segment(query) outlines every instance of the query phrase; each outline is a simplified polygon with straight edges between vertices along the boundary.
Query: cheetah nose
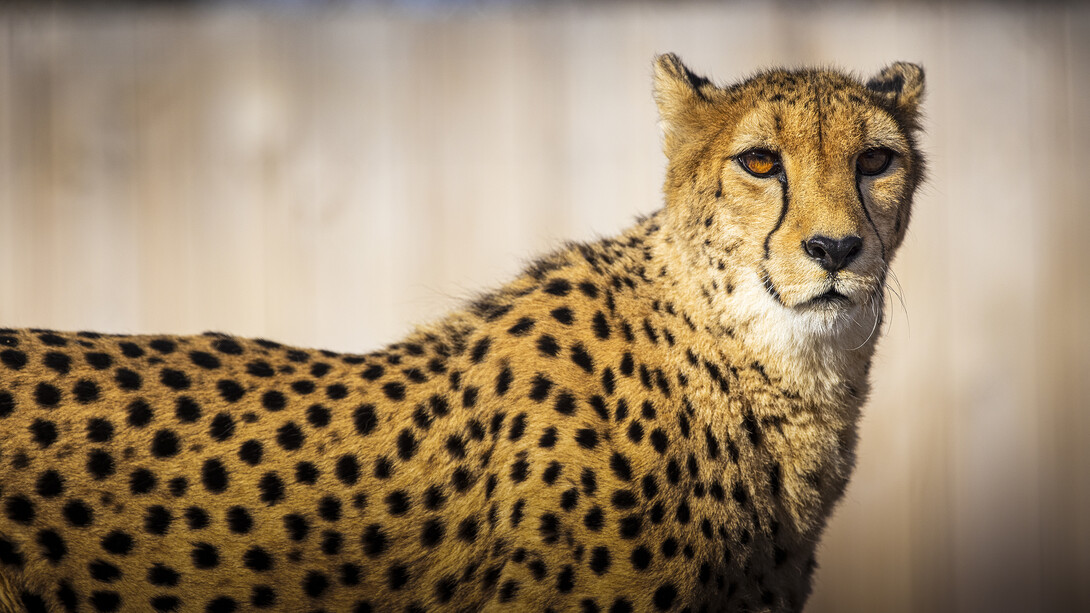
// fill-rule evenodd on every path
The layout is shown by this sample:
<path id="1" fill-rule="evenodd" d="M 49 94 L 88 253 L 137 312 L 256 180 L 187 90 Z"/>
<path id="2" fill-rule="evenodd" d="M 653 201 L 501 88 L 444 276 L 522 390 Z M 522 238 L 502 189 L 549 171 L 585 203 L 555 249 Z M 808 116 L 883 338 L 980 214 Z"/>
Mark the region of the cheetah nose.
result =
<path id="1" fill-rule="evenodd" d="M 835 272 L 848 266 L 859 254 L 862 248 L 862 239 L 857 236 L 850 236 L 839 239 L 835 239 L 819 235 L 814 236 L 803 242 L 803 248 L 810 257 L 818 261 L 825 270 Z"/>

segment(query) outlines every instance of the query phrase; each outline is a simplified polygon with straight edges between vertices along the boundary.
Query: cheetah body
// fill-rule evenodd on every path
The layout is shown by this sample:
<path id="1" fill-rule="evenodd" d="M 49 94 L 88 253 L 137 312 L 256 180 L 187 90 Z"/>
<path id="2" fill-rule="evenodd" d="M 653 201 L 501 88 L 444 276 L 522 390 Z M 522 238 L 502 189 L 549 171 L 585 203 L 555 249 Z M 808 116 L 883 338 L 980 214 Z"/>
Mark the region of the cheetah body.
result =
<path id="1" fill-rule="evenodd" d="M 656 61 L 656 87 L 668 159 L 666 207 L 616 238 L 568 247 L 532 265 L 513 282 L 374 354 L 345 355 L 224 336 L 123 336 L 31 330 L 0 330 L 0 610 L 59 611 L 386 611 L 571 610 L 798 611 L 809 594 L 817 540 L 853 466 L 856 426 L 881 313 L 885 267 L 904 232 L 921 162 L 912 139 L 923 74 L 913 65 L 895 64 L 866 85 L 827 71 L 768 72 L 728 89 L 714 86 L 668 55 Z M 816 266 L 795 241 L 818 231 L 862 234 L 863 254 L 837 275 Z M 738 166 L 738 153 L 756 146 L 777 152 L 783 167 L 779 180 L 751 176 Z M 860 180 L 851 156 L 876 145 L 896 152 L 895 164 L 879 178 Z M 830 286 L 845 295 L 816 301 Z"/>

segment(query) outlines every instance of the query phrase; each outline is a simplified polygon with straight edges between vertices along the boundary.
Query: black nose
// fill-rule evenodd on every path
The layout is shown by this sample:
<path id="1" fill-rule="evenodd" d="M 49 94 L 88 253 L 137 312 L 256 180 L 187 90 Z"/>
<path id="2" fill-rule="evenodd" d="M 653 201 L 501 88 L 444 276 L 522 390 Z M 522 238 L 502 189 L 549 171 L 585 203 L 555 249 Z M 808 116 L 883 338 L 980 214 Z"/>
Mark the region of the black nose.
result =
<path id="1" fill-rule="evenodd" d="M 833 272 L 843 269 L 855 259 L 862 250 L 862 239 L 857 236 L 850 236 L 840 239 L 835 239 L 818 235 L 804 241 L 803 247 L 808 255 L 819 262 L 822 267 L 828 271 Z"/>

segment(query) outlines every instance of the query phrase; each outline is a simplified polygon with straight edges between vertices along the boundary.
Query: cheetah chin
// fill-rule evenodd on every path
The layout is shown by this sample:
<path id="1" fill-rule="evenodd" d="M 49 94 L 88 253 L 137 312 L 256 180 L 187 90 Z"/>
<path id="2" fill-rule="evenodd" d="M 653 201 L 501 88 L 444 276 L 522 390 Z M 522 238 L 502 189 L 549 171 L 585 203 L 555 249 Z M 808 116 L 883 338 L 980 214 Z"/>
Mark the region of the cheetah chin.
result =
<path id="1" fill-rule="evenodd" d="M 665 207 L 612 238 L 568 246 L 532 264 L 512 281 L 388 346 L 367 354 L 341 354 L 219 334 L 130 336 L 0 328 L 0 611 L 144 611 L 222 613 L 253 610 L 365 612 L 583 611 L 800 612 L 811 590 L 817 542 L 853 468 L 858 423 L 883 308 L 885 273 L 905 233 L 924 162 L 915 142 L 924 74 L 915 64 L 895 63 L 865 82 L 831 70 L 769 70 L 726 87 L 694 74 L 673 54 L 655 59 L 655 90 L 666 154 Z"/>

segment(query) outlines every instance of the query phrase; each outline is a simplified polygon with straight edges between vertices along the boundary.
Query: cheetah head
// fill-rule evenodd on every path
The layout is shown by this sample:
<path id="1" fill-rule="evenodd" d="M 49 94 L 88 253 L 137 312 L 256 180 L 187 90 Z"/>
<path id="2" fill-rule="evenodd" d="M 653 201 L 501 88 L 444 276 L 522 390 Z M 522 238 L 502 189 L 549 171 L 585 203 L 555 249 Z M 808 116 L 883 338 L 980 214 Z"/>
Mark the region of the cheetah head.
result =
<path id="1" fill-rule="evenodd" d="M 923 70 L 914 64 L 894 63 L 864 84 L 838 72 L 824 70 L 770 71 L 729 87 L 720 87 L 692 73 L 676 56 L 667 53 L 655 61 L 655 96 L 661 115 L 668 166 L 665 188 L 668 218 L 681 242 L 690 270 L 697 268 L 703 294 L 712 306 L 758 313 L 775 311 L 809 331 L 830 331 L 872 315 L 875 324 L 880 315 L 889 263 L 905 235 L 914 191 L 920 181 L 923 163 L 914 141 L 918 128 L 918 106 L 923 93 Z"/>

